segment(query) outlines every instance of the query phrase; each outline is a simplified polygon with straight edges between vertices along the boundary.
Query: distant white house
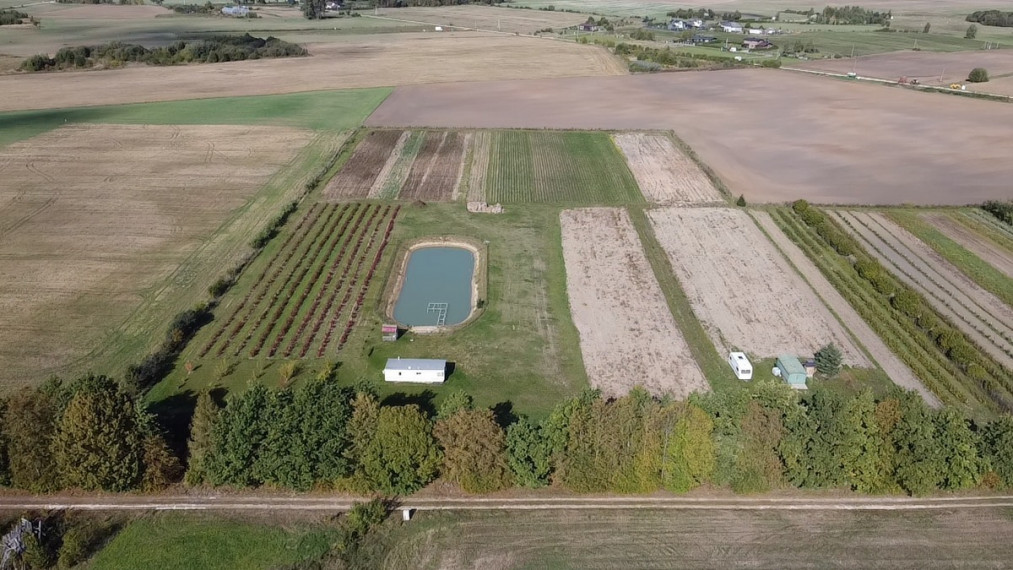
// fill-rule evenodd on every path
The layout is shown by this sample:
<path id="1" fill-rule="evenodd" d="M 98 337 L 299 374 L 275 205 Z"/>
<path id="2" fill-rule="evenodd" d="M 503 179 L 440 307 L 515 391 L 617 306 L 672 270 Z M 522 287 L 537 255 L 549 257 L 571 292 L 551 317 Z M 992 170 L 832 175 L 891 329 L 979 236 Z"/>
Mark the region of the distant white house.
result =
<path id="1" fill-rule="evenodd" d="M 386 382 L 435 383 L 444 383 L 447 367 L 447 361 L 438 359 L 409 359 L 393 358 L 387 360 L 383 373 Z"/>
<path id="2" fill-rule="evenodd" d="M 704 27 L 704 20 L 697 18 L 686 20 L 686 23 L 692 28 L 696 29 L 700 29 Z"/>
<path id="3" fill-rule="evenodd" d="M 685 20 L 673 18 L 668 22 L 667 29 L 670 31 L 683 31 L 690 28 L 689 23 Z"/>
<path id="4" fill-rule="evenodd" d="M 727 21 L 720 24 L 722 31 L 729 33 L 744 33 L 744 29 L 742 24 L 735 22 L 731 22 Z"/>
<path id="5" fill-rule="evenodd" d="M 241 5 L 235 6 L 226 6 L 221 9 L 222 14 L 230 16 L 239 17 L 246 17 L 250 14 L 250 10 L 247 6 Z"/>

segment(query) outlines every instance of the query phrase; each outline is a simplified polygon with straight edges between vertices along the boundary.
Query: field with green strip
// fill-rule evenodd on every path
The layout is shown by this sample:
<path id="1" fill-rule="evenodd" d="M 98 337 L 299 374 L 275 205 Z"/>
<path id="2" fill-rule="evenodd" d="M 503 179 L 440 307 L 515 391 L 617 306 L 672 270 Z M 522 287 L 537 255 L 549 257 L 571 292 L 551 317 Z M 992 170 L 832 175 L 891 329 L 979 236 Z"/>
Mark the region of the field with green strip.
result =
<path id="1" fill-rule="evenodd" d="M 492 203 L 514 204 L 523 203 L 550 203 L 562 206 L 640 204 L 645 201 L 622 155 L 605 132 L 582 132 L 500 131 L 493 133 L 487 175 L 487 202 Z"/>
<path id="2" fill-rule="evenodd" d="M 306 128 L 316 130 L 347 130 L 356 128 L 392 91 L 388 88 L 324 91 L 279 95 L 202 99 L 166 102 L 0 113 L 0 146 L 28 138 L 67 124 L 79 123 L 200 125 L 211 124 L 234 125 L 270 125 Z"/>

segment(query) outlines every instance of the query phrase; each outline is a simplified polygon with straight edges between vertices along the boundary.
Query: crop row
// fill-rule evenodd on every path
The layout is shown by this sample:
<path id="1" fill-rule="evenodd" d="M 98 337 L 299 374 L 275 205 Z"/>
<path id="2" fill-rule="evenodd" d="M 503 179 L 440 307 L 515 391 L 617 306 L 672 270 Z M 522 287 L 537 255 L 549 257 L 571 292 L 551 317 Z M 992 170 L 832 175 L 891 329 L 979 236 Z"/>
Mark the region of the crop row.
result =
<path id="1" fill-rule="evenodd" d="M 222 356 L 228 348 L 233 348 L 233 354 L 238 355 L 250 341 L 258 328 L 268 316 L 272 307 L 276 306 L 279 297 L 292 281 L 299 267 L 305 264 L 307 259 L 314 257 L 321 244 L 319 237 L 344 215 L 353 216 L 355 211 L 347 208 L 325 207 L 313 225 L 306 228 L 298 235 L 294 253 L 290 262 L 275 269 L 266 280 L 266 284 L 239 320 L 230 331 L 224 343 L 218 350 L 218 356 Z"/>
<path id="2" fill-rule="evenodd" d="M 362 232 L 358 231 L 362 221 L 362 216 L 357 220 L 355 225 L 349 232 L 349 236 L 355 236 L 356 243 L 350 252 L 346 251 L 348 240 L 344 243 L 333 263 L 328 265 L 320 264 L 311 283 L 317 283 L 324 269 L 329 266 L 328 274 L 324 279 L 309 309 L 305 314 L 296 332 L 291 338 L 283 353 L 286 357 L 290 356 L 309 324 L 317 317 L 322 318 L 326 314 L 326 310 L 318 314 L 320 303 L 328 292 L 335 294 L 339 291 L 348 275 L 348 267 L 357 256 L 365 233 L 372 235 L 376 230 L 375 221 L 381 212 L 381 208 L 372 208 Z M 311 290 L 308 286 L 293 308 L 289 320 L 279 333 L 271 352 L 268 356 L 274 356 L 278 346 L 294 320 L 298 310 L 302 308 Z M 338 269 L 344 267 L 344 272 L 338 282 L 331 286 Z M 312 343 L 313 335 L 309 335 L 304 344 L 306 346 Z M 383 211 L 384 215 L 390 206 L 386 206 Z"/>
<path id="3" fill-rule="evenodd" d="M 374 276 L 383 254 L 388 244 L 400 206 L 398 206 L 395 210 L 389 221 L 380 245 L 375 255 L 371 265 L 364 279 L 351 314 L 348 320 L 344 331 L 339 341 L 337 348 L 339 350 L 343 348 L 356 324 L 366 294 Z M 323 356 L 324 348 L 323 346 L 317 356 Z M 371 244 L 373 239 L 374 235 L 371 239 Z"/>
<path id="4" fill-rule="evenodd" d="M 369 242 L 362 255 L 357 258 L 355 269 L 349 273 L 351 277 L 344 291 L 344 295 L 337 308 L 332 314 L 317 353 L 318 358 L 324 356 L 331 341 L 339 319 L 345 308 L 349 305 L 351 297 L 358 283 L 360 273 L 364 262 L 379 230 L 379 225 L 370 236 Z M 369 282 L 365 281 L 361 288 L 355 304 L 351 309 L 353 315 L 357 313 L 363 301 Z M 392 227 L 400 206 L 395 211 L 388 224 L 388 228 Z M 344 344 L 339 343 L 339 350 Z M 384 212 L 387 215 L 389 209 Z M 389 236 L 389 232 L 384 236 Z"/>
<path id="5" fill-rule="evenodd" d="M 358 214 L 345 217 L 341 226 L 337 228 L 337 218 L 334 225 L 327 225 L 326 229 L 313 240 L 316 246 L 312 254 L 305 256 L 295 272 L 291 273 L 288 281 L 276 295 L 269 307 L 274 307 L 250 351 L 249 356 L 254 357 L 258 356 L 277 325 L 285 310 L 291 305 L 293 298 L 300 289 L 312 286 L 312 282 L 307 280 L 310 271 L 329 257 L 344 235 L 349 225 L 353 219 L 361 219 L 365 214 L 367 210 L 359 210 Z"/>
<path id="6" fill-rule="evenodd" d="M 216 329 L 214 334 L 197 355 L 201 358 L 206 356 L 248 305 L 254 306 L 260 302 L 270 286 L 294 256 L 299 244 L 295 237 L 300 237 L 304 228 L 313 225 L 324 209 L 320 204 L 315 204 L 300 220 L 296 227 L 289 234 L 268 265 L 270 267 L 275 267 L 275 271 L 266 279 L 259 279 L 248 295 L 244 296 L 225 321 Z M 232 336 L 241 328 L 242 323 L 234 328 Z"/>
<path id="7" fill-rule="evenodd" d="M 973 292 L 965 289 L 961 284 L 950 280 L 912 249 L 882 221 L 877 222 L 874 218 L 851 213 L 835 212 L 837 219 L 845 224 L 872 252 L 882 262 L 887 263 L 900 278 L 932 300 L 938 310 L 957 323 L 986 350 L 994 351 L 998 358 L 1009 357 L 1011 353 L 1011 329 L 1009 324 L 1000 322 Z"/>
<path id="8" fill-rule="evenodd" d="M 825 237 L 787 210 L 777 210 L 774 217 L 785 233 L 805 251 L 829 280 L 886 343 L 894 353 L 898 355 L 923 383 L 946 403 L 980 405 L 995 410 L 1008 406 L 1008 385 L 999 378 L 1001 371 L 984 360 L 987 370 L 975 369 L 973 379 L 966 368 L 957 364 L 938 343 L 938 339 L 922 328 L 931 317 L 937 330 L 949 331 L 944 319 L 926 306 L 917 319 L 898 309 L 898 297 L 908 296 L 895 292 L 903 290 L 895 278 L 880 267 L 873 272 L 869 269 L 874 263 L 856 242 L 845 245 L 859 261 L 853 264 L 837 252 L 829 243 L 843 239 L 834 234 L 841 231 L 830 226 L 826 232 L 829 237 Z"/>

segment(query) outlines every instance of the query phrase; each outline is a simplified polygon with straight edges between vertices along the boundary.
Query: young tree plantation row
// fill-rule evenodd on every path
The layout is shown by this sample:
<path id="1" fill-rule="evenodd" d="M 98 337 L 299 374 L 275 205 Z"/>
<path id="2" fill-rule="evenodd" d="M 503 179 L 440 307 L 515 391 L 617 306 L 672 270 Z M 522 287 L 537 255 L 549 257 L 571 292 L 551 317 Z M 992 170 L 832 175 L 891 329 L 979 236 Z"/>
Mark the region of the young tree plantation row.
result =
<path id="1" fill-rule="evenodd" d="M 659 400 L 638 389 L 619 399 L 605 399 L 591 390 L 558 405 L 542 422 L 472 407 L 469 396 L 456 392 L 432 413 L 416 404 L 384 405 L 372 394 L 339 386 L 329 371 L 297 390 L 254 386 L 219 405 L 207 391 L 198 396 L 185 458 L 174 455 L 151 417 L 122 386 L 107 377 L 87 377 L 66 385 L 56 381 L 11 395 L 3 404 L 0 479 L 7 486 L 34 492 L 52 492 L 64 489 L 157 491 L 184 480 L 187 485 L 324 489 L 365 493 L 410 494 L 439 478 L 472 493 L 551 485 L 581 493 L 647 493 L 663 489 L 682 493 L 700 485 L 724 486 L 743 494 L 787 487 L 851 489 L 858 492 L 922 494 L 968 488 L 1013 488 L 1013 418 L 1006 414 L 988 424 L 976 423 L 951 408 L 931 410 L 914 394 L 897 391 L 877 401 L 870 392 L 845 397 L 818 387 L 803 396 L 780 383 L 755 383 L 747 392 L 695 394 L 685 401 Z"/>

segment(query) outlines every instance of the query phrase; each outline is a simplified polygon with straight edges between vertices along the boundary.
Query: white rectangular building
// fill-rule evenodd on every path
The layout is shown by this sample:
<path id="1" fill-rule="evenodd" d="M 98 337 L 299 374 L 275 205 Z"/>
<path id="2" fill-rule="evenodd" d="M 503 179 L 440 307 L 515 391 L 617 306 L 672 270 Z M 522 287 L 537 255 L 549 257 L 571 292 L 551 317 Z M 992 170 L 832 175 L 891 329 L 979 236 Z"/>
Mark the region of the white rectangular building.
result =
<path id="1" fill-rule="evenodd" d="M 752 367 L 748 359 L 744 353 L 740 352 L 730 352 L 728 359 L 729 364 L 739 380 L 751 380 L 752 376 Z"/>
<path id="2" fill-rule="evenodd" d="M 446 360 L 436 359 L 409 359 L 393 358 L 388 360 L 383 371 L 385 381 L 390 382 L 435 383 L 443 383 L 445 379 L 447 364 Z"/>

